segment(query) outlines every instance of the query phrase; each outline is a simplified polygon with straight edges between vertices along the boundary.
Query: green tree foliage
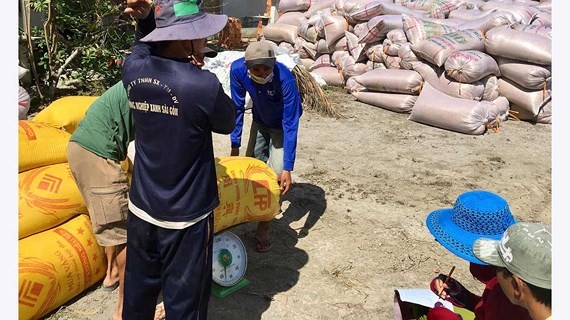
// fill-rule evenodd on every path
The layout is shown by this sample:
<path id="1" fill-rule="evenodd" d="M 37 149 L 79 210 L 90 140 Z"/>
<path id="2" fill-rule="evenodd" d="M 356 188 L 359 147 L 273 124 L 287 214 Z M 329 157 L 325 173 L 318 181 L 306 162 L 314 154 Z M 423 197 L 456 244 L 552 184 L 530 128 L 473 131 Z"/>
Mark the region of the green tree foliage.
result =
<path id="1" fill-rule="evenodd" d="M 99 95 L 114 83 L 120 79 L 121 63 L 134 41 L 134 24 L 129 15 L 123 14 L 123 1 L 101 0 L 82 1 L 78 0 L 22 0 L 24 10 L 33 10 L 42 14 L 44 18 L 43 28 L 25 28 L 19 32 L 28 39 L 29 63 L 35 66 L 31 68 L 34 85 L 33 91 L 40 99 L 40 104 L 47 104 L 61 96 L 70 94 L 66 87 L 71 89 L 74 95 Z"/>

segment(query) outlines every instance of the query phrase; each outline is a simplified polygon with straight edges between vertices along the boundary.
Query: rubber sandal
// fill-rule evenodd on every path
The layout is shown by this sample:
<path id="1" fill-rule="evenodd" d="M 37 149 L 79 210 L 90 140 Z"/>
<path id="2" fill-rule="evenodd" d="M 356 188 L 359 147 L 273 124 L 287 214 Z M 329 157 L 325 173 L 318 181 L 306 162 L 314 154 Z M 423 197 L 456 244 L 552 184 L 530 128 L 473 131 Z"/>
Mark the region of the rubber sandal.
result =
<path id="1" fill-rule="evenodd" d="M 272 246 L 271 242 L 271 238 L 268 238 L 264 240 L 261 240 L 257 235 L 256 238 L 255 236 L 257 243 L 256 247 L 256 251 L 261 253 L 266 252 L 271 250 Z"/>
<path id="2" fill-rule="evenodd" d="M 119 285 L 119 281 L 116 282 L 116 283 L 110 286 L 106 286 L 102 284 L 101 287 L 103 291 L 110 292 L 114 291 Z"/>

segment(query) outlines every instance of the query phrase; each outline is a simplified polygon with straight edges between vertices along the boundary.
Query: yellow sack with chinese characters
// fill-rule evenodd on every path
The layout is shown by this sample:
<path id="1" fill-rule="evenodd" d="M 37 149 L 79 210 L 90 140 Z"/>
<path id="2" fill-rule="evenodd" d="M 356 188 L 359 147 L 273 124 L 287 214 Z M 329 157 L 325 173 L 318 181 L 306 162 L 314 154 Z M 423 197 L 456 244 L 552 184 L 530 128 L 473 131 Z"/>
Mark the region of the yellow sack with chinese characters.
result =
<path id="1" fill-rule="evenodd" d="M 62 128 L 66 131 L 71 134 L 75 131 L 79 123 L 84 117 L 87 110 L 90 106 L 99 96 L 67 96 L 56 100 L 38 113 L 32 120 L 34 122 L 46 123 L 59 128 Z"/>
<path id="2" fill-rule="evenodd" d="M 249 221 L 271 221 L 279 212 L 280 207 L 279 200 L 280 190 L 277 181 L 277 176 L 267 164 L 257 159 L 249 157 L 228 156 L 216 158 L 216 171 L 220 204 L 214 211 L 214 232 L 218 232 L 235 225 Z"/>
<path id="3" fill-rule="evenodd" d="M 98 244 L 92 231 L 91 223 L 87 215 L 82 214 L 59 226 L 25 238 L 18 241 L 18 270 L 19 274 L 18 307 L 18 314 L 20 320 L 38 319 L 75 297 L 86 289 L 104 278 L 106 271 L 106 260 L 103 249 Z"/>
<path id="4" fill-rule="evenodd" d="M 41 123 L 37 123 L 27 120 L 19 120 L 18 125 L 18 148 L 19 146 L 18 162 L 19 172 L 20 172 L 48 165 L 67 162 L 67 146 L 71 136 L 68 132 L 47 124 Z"/>
<path id="5" fill-rule="evenodd" d="M 71 173 L 68 163 L 62 163 L 36 168 L 23 172 L 18 175 L 18 191 L 19 195 L 18 214 L 18 239 L 49 229 L 60 224 L 81 213 L 88 213 L 84 200 Z"/>

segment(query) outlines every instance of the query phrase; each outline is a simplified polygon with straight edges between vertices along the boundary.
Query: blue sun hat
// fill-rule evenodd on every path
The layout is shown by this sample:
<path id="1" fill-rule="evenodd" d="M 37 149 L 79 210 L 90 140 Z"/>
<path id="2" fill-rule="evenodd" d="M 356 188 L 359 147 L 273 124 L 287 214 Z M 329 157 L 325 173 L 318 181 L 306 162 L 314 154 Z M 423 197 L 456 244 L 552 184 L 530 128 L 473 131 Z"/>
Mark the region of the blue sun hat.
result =
<path id="1" fill-rule="evenodd" d="M 496 240 L 500 240 L 503 234 L 508 227 L 516 222 L 505 199 L 494 193 L 483 190 L 472 190 L 459 195 L 453 207 L 440 209 L 431 212 L 426 219 L 426 225 L 430 232 L 440 244 L 457 256 L 470 262 L 482 265 L 488 264 L 478 259 L 473 253 L 472 248 L 474 243 L 477 239 L 482 237 Z"/>

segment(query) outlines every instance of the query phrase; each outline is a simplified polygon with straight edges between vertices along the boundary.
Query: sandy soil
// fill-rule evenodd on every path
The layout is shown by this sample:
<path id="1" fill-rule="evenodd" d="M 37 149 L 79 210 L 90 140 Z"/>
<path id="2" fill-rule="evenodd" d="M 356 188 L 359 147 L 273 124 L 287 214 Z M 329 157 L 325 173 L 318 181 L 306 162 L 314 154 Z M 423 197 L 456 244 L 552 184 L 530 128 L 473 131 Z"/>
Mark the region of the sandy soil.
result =
<path id="1" fill-rule="evenodd" d="M 267 253 L 256 253 L 252 234 L 257 224 L 247 223 L 229 229 L 244 241 L 248 252 L 247 287 L 223 299 L 210 298 L 209 319 L 391 319 L 394 288 L 427 288 L 431 279 L 439 273 L 446 273 L 454 265 L 458 266 L 453 276 L 474 292 L 481 293 L 482 287 L 469 275 L 467 262 L 457 258 L 437 243 L 425 227 L 425 219 L 432 210 L 452 206 L 458 195 L 471 189 L 486 189 L 500 194 L 507 200 L 516 219 L 527 221 L 538 221 L 551 224 L 551 126 L 512 121 L 503 122 L 498 133 L 489 132 L 481 136 L 470 136 L 443 130 L 407 120 L 408 115 L 395 113 L 358 102 L 340 89 L 329 89 L 328 93 L 345 117 L 333 119 L 306 112 L 301 119 L 296 166 L 293 173 L 294 187 L 283 199 L 282 212 L 272 223 L 273 250 Z M 94 287 L 50 315 L 46 319 L 111 319 L 118 292 L 108 293 Z M 229 155 L 229 137 L 215 135 L 215 150 L 217 155 Z M 252 115 L 246 115 L 246 129 Z"/>

